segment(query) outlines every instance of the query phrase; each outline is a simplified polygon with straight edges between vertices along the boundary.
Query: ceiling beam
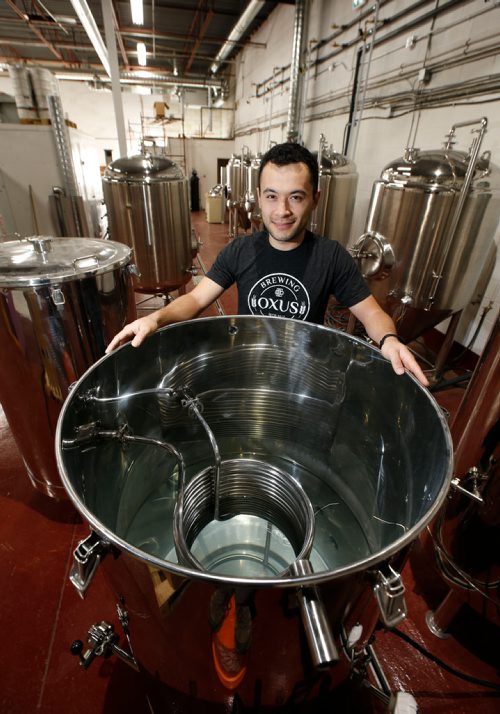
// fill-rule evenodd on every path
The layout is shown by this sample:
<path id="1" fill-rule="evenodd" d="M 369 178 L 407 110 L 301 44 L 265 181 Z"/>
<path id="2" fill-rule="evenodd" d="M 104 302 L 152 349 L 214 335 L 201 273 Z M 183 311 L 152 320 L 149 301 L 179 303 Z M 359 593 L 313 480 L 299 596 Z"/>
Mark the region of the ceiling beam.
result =
<path id="1" fill-rule="evenodd" d="M 54 56 L 66 66 L 71 66 L 64 58 L 57 49 L 43 34 L 28 18 L 24 12 L 17 7 L 13 0 L 6 0 L 6 2 L 11 9 L 23 20 L 31 31 L 47 46 Z"/>
<path id="2" fill-rule="evenodd" d="M 86 32 L 88 37 L 94 48 L 107 74 L 111 77 L 111 72 L 107 48 L 102 38 L 94 17 L 88 4 L 87 0 L 70 0 L 71 4 Z"/>
<path id="3" fill-rule="evenodd" d="M 188 35 L 188 42 L 186 42 L 184 49 L 186 49 L 192 41 L 192 49 L 190 55 L 184 64 L 183 70 L 184 74 L 188 72 L 196 55 L 198 49 L 207 30 L 214 13 L 212 9 L 206 10 L 206 0 L 199 0 L 198 7 L 193 19 Z M 201 17 L 203 19 L 200 27 L 198 29 L 198 24 Z"/>

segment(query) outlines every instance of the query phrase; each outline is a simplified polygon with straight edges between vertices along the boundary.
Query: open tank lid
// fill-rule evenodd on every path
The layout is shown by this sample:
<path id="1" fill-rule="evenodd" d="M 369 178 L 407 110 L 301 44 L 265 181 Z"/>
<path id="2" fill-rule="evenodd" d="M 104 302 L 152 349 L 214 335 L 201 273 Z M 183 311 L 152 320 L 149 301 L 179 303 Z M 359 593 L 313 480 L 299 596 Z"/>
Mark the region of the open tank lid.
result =
<path id="1" fill-rule="evenodd" d="M 103 180 L 110 182 L 146 183 L 172 181 L 178 181 L 184 179 L 183 172 L 177 164 L 166 157 L 146 153 L 128 157 L 122 157 L 110 163 L 106 168 L 104 175 Z"/>
<path id="2" fill-rule="evenodd" d="M 0 288 L 19 288 L 58 284 L 104 273 L 127 264 L 130 260 L 131 250 L 124 244 L 108 240 L 87 238 L 33 236 L 24 239 L 0 243 Z"/>
<path id="3" fill-rule="evenodd" d="M 382 180 L 392 183 L 415 185 L 423 184 L 455 188 L 462 186 L 469 163 L 469 155 L 464 152 L 449 150 L 437 150 L 421 151 L 417 149 L 411 149 L 406 152 L 404 157 L 397 158 L 385 166 L 381 173 Z M 476 166 L 476 176 L 480 171 L 481 175 L 488 171 L 489 163 L 488 158 L 480 157 Z"/>

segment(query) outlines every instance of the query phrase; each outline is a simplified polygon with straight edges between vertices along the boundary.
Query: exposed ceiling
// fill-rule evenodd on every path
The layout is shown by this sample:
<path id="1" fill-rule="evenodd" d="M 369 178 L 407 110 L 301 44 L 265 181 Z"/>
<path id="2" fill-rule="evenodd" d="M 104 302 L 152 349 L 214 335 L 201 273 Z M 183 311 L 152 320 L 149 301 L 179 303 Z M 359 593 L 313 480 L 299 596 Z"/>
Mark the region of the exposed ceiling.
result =
<path id="1" fill-rule="evenodd" d="M 144 25 L 133 25 L 130 0 L 104 0 L 111 4 L 120 74 L 130 77 L 136 72 L 150 72 L 153 78 L 190 83 L 197 82 L 204 84 L 211 79 L 227 75 L 231 67 L 231 59 L 244 45 L 252 41 L 251 36 L 279 3 L 266 0 L 144 0 Z M 7 64 L 25 64 L 45 67 L 56 74 L 84 79 L 90 76 L 106 80 L 107 76 L 102 62 L 79 19 L 73 3 L 69 0 L 1 0 L 0 5 L 0 62 Z M 106 40 L 101 0 L 83 0 L 94 19 L 104 44 Z M 144 42 L 147 50 L 147 68 L 138 65 L 137 42 Z M 227 43 L 233 29 L 242 25 L 242 33 L 239 40 Z M 250 15 L 250 20 L 242 23 L 245 11 Z"/>

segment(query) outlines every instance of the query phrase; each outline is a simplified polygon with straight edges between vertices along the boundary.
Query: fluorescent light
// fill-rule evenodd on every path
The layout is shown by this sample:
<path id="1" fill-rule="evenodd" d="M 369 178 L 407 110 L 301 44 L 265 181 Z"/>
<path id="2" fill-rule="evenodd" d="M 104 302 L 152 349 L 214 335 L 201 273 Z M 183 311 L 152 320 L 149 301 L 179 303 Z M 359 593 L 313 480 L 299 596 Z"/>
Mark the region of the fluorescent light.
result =
<path id="1" fill-rule="evenodd" d="M 132 17 L 132 23 L 138 25 L 143 25 L 144 23 L 143 0 L 130 0 L 131 13 Z"/>
<path id="2" fill-rule="evenodd" d="M 58 80 L 67 81 L 65 80 L 72 81 L 89 81 L 94 79 L 95 75 L 88 73 L 70 73 L 58 72 L 54 75 Z"/>
<path id="3" fill-rule="evenodd" d="M 77 18 L 73 17 L 74 16 L 62 15 L 54 15 L 53 17 L 56 22 L 63 24 L 76 25 L 77 23 Z"/>
<path id="4" fill-rule="evenodd" d="M 145 43 L 141 42 L 137 43 L 137 52 L 138 62 L 140 66 L 144 66 L 144 68 L 147 64 L 147 56 L 146 47 Z"/>

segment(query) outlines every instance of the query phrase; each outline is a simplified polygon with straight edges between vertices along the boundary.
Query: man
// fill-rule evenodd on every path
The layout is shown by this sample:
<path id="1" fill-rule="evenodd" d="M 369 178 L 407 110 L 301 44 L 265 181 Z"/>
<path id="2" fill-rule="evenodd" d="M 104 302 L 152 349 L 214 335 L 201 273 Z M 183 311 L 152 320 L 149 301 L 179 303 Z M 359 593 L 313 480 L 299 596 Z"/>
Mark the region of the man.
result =
<path id="1" fill-rule="evenodd" d="M 399 341 L 394 322 L 381 308 L 372 295 L 348 252 L 336 242 L 313 234 L 306 228 L 319 199 L 317 162 L 310 152 L 298 144 L 286 143 L 273 146 L 263 157 L 260 166 L 258 195 L 265 232 L 237 237 L 221 251 L 207 274 L 193 290 L 153 313 L 129 324 L 114 337 L 107 350 L 111 351 L 131 338 L 133 347 L 140 345 L 146 337 L 162 326 L 196 317 L 236 281 L 238 289 L 238 313 L 284 317 L 322 324 L 330 295 L 334 295 L 341 304 L 349 308 L 356 318 L 361 321 L 369 337 L 380 346 L 383 356 L 391 361 L 394 371 L 402 375 L 407 368 L 426 387 L 428 381 L 408 348 Z"/>

